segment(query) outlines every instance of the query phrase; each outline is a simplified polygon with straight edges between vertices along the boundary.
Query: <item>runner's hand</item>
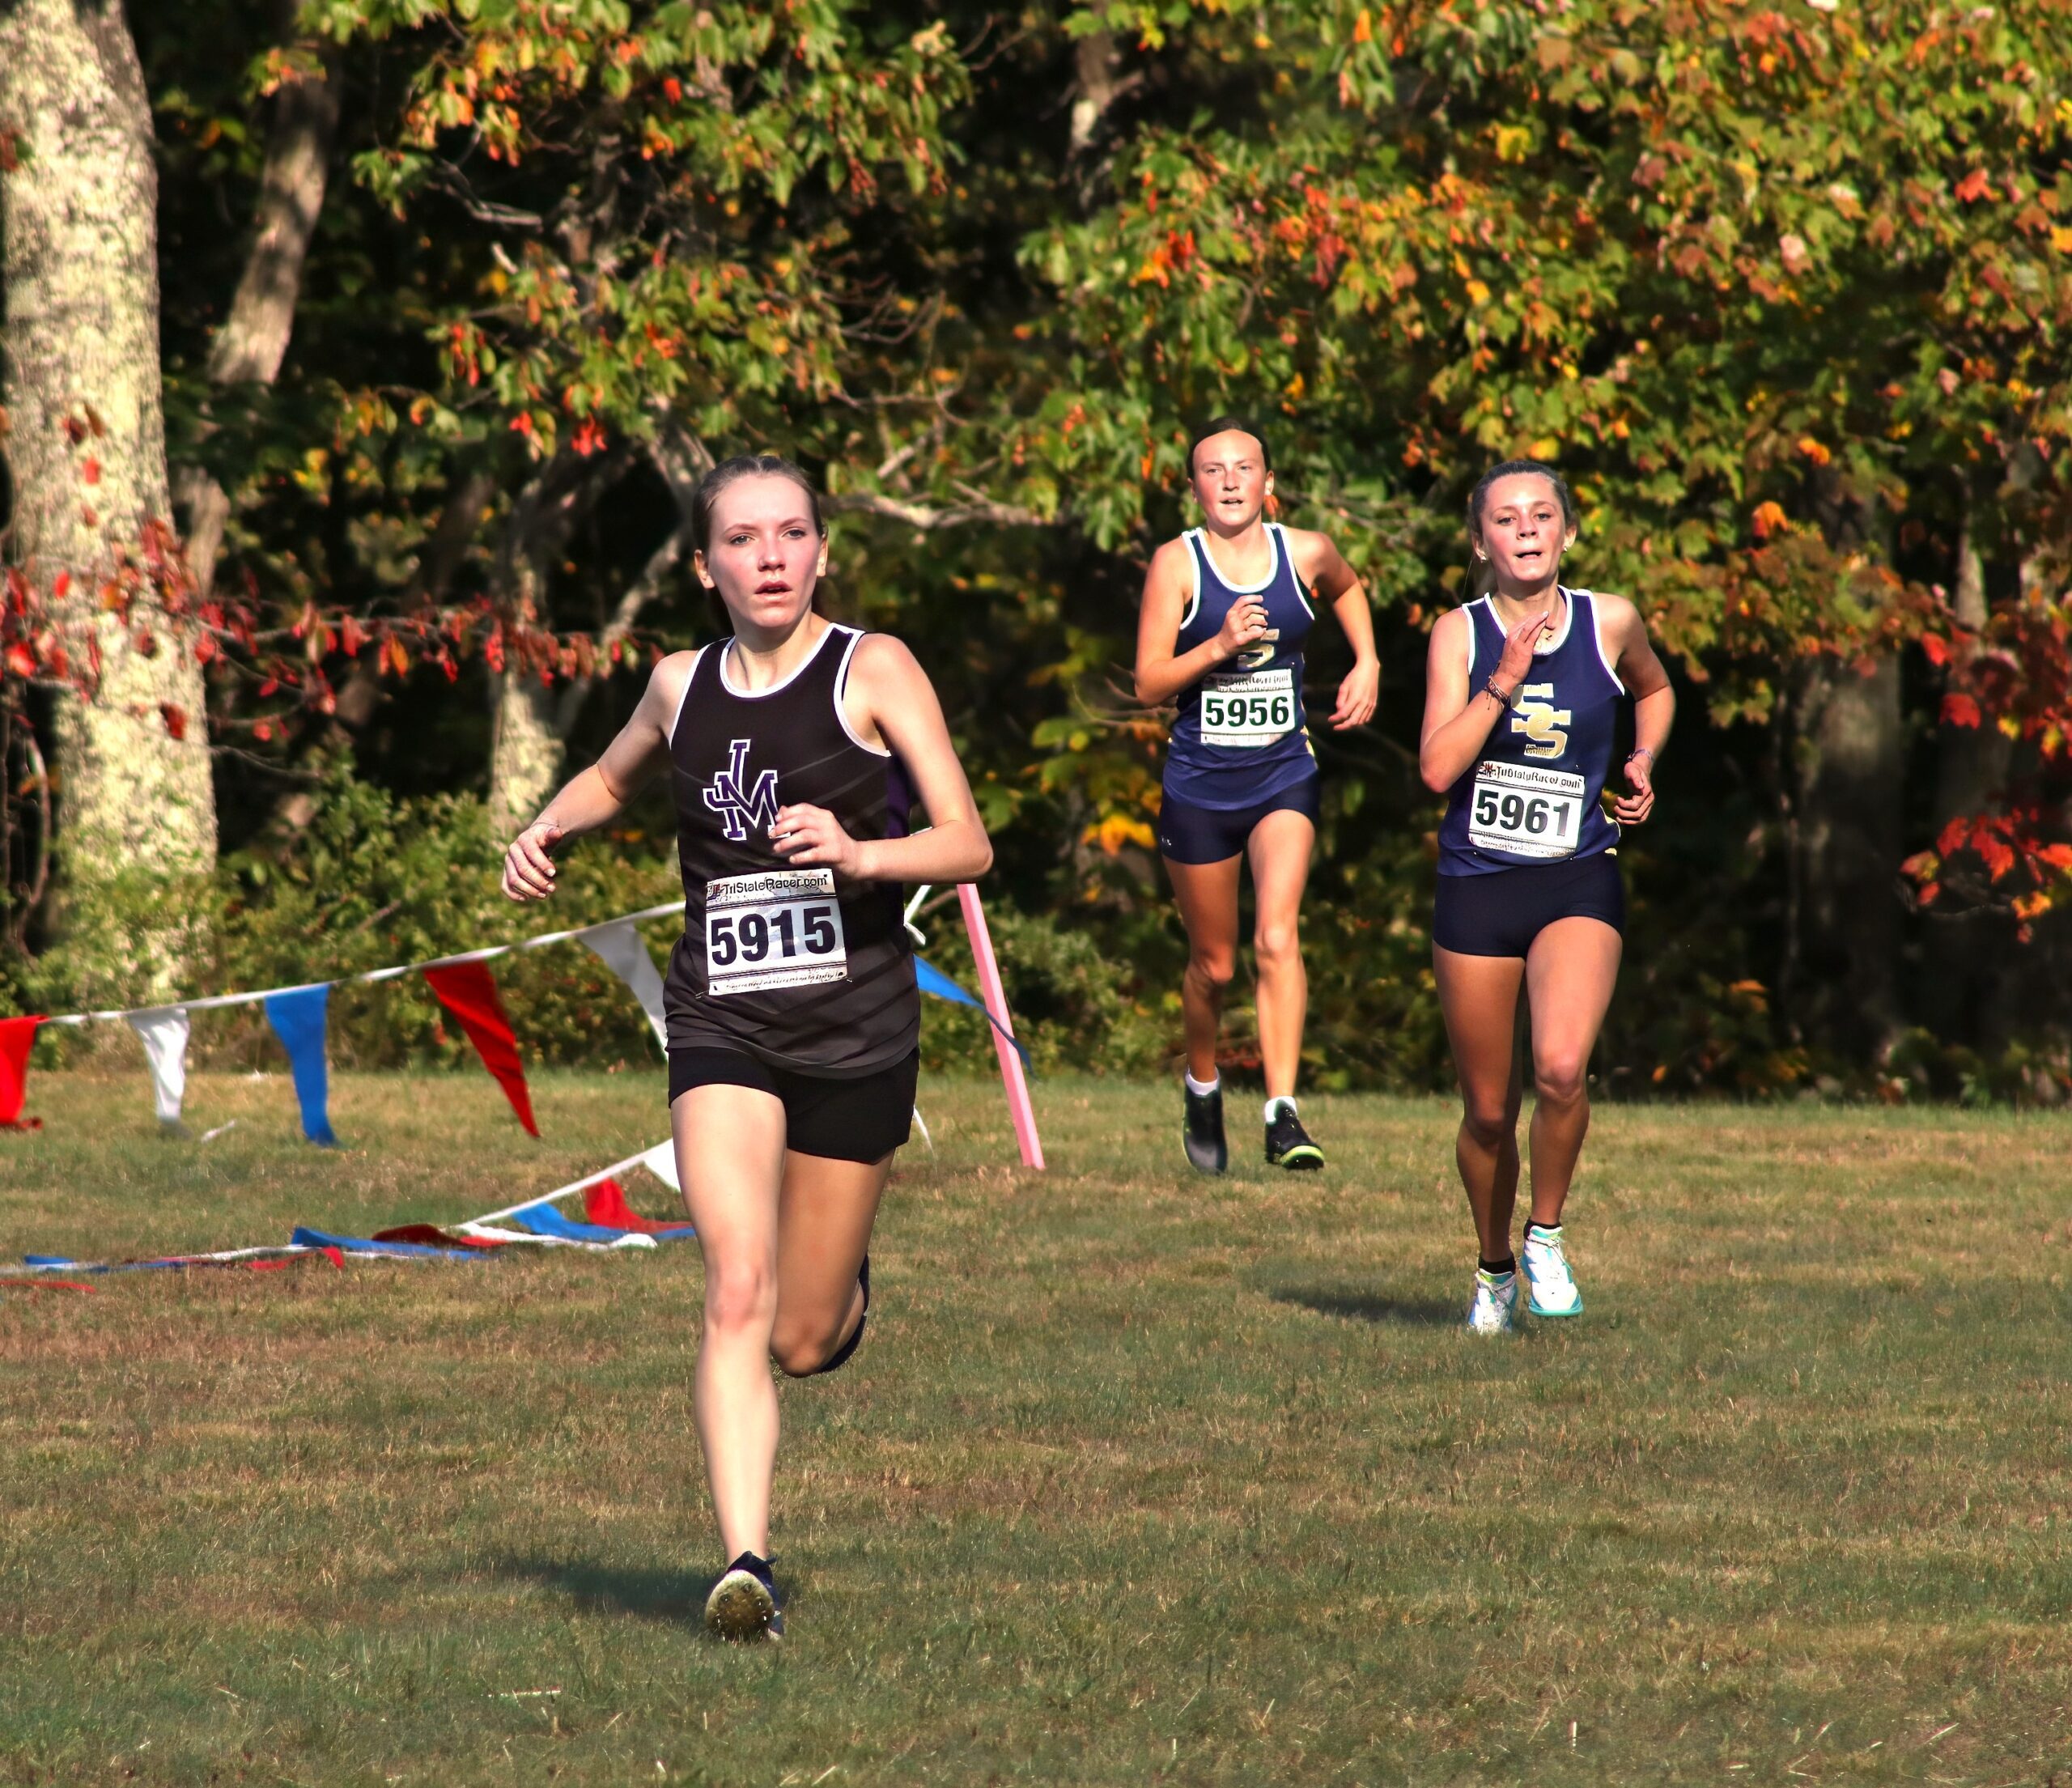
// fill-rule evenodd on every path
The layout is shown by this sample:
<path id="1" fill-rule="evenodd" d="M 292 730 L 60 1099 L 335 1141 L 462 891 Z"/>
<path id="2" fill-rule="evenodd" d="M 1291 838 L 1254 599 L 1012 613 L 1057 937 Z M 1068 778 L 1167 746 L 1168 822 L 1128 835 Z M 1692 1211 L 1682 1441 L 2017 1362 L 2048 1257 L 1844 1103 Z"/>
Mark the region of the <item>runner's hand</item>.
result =
<path id="1" fill-rule="evenodd" d="M 540 819 L 520 833 L 507 849 L 502 874 L 503 892 L 513 901 L 522 902 L 544 898 L 553 893 L 557 871 L 550 855 L 562 838 L 562 827 L 552 822 Z"/>
<path id="2" fill-rule="evenodd" d="M 1624 767 L 1625 776 L 1634 793 L 1618 797 L 1614 803 L 1614 817 L 1621 826 L 1642 824 L 1650 816 L 1655 800 L 1651 782 L 1652 757 L 1637 753 L 1628 758 Z"/>
<path id="3" fill-rule="evenodd" d="M 861 877 L 861 847 L 830 812 L 817 806 L 802 805 L 781 806 L 770 832 L 775 850 L 792 865 L 800 867 L 830 867 L 839 875 L 853 879 Z"/>
<path id="4" fill-rule="evenodd" d="M 1335 707 L 1329 720 L 1334 729 L 1343 730 L 1366 724 L 1373 717 L 1378 704 L 1379 668 L 1378 661 L 1362 664 L 1357 663 L 1339 686 Z"/>
<path id="5" fill-rule="evenodd" d="M 1230 605 L 1216 640 L 1224 658 L 1235 657 L 1256 643 L 1267 631 L 1267 609 L 1256 596 L 1241 596 Z"/>
<path id="6" fill-rule="evenodd" d="M 1508 631 L 1503 652 L 1494 676 L 1503 688 L 1514 690 L 1531 671 L 1539 638 L 1547 622 L 1545 614 L 1528 617 Z"/>

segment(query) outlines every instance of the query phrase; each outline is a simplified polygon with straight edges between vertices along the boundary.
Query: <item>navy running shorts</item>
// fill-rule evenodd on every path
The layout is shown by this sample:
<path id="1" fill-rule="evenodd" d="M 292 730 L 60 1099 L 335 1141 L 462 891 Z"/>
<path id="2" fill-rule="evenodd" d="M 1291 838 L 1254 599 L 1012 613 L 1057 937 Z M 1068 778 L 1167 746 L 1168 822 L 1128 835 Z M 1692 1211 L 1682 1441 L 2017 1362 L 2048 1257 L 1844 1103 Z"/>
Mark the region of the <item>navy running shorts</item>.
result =
<path id="1" fill-rule="evenodd" d="M 1320 818 L 1320 778 L 1314 775 L 1254 806 L 1233 809 L 1203 808 L 1166 795 L 1162 801 L 1157 827 L 1161 853 L 1168 859 L 1189 866 L 1221 862 L 1242 854 L 1255 828 L 1272 813 L 1284 810 L 1301 813 L 1315 826 Z"/>
<path id="2" fill-rule="evenodd" d="M 1519 866 L 1475 875 L 1439 875 L 1432 932 L 1434 945 L 1458 954 L 1523 958 L 1542 929 L 1560 919 L 1582 917 L 1599 919 L 1623 935 L 1625 912 L 1623 882 L 1615 854 L 1603 851 L 1581 859 Z"/>
<path id="3" fill-rule="evenodd" d="M 696 1087 L 711 1085 L 740 1085 L 768 1093 L 782 1102 L 786 1118 L 788 1149 L 801 1154 L 871 1164 L 883 1160 L 907 1140 L 918 1081 L 918 1050 L 887 1068 L 846 1080 L 803 1074 L 768 1065 L 742 1050 L 698 1046 L 669 1051 L 670 1102 Z"/>

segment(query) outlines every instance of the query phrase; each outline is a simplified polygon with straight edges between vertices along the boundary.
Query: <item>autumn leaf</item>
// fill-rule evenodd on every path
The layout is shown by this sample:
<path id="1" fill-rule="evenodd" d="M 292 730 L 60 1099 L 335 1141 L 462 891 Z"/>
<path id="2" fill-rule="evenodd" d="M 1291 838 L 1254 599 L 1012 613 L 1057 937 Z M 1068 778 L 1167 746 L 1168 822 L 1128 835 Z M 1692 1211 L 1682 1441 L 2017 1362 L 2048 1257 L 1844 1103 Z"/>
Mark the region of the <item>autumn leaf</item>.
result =
<path id="1" fill-rule="evenodd" d="M 1975 729 L 1981 724 L 1981 713 L 1976 701 L 1969 695 L 1960 693 L 1951 693 L 1945 696 L 1942 709 L 1943 724 Z"/>

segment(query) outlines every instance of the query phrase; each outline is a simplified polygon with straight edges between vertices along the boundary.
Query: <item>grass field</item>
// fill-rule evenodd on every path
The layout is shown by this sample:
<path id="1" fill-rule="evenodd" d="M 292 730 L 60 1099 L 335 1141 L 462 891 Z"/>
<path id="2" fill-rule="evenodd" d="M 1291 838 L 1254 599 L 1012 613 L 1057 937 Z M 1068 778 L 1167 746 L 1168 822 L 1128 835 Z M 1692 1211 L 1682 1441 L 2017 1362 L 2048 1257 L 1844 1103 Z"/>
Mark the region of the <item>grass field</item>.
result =
<path id="1" fill-rule="evenodd" d="M 688 1375 L 700 1272 L 696 1251 L 104 1279 L 94 1293 L 0 1291 L 0 1782 L 1193 1783 L 2072 1782 L 2066 1120 L 1933 1111 L 1611 1108 L 1600 1113 L 1569 1231 L 1590 1314 L 1493 1344 L 1458 1331 L 1472 1258 L 1441 1103 L 1345 1097 L 1305 1106 L 1334 1163 L 1322 1177 L 1267 1179 L 1248 1130 L 1240 1170 L 1216 1183 L 1178 1172 L 1169 1093 L 1050 1079 L 1037 1089 L 1052 1170 L 1016 1170 L 996 1087 L 924 1083 L 938 1153 L 908 1150 L 878 1230 L 870 1338 L 839 1378 L 786 1388 L 776 1535 L 792 1634 L 781 1651 L 708 1644 L 694 1613 L 716 1559 L 690 1422 Z M 0 1137 L 0 1251 L 131 1253 L 282 1239 L 295 1221 L 344 1230 L 461 1216 L 550 1187 L 664 1135 L 656 1075 L 537 1077 L 544 1145 L 520 1134 L 486 1078 L 341 1077 L 335 1155 L 298 1145 L 287 1081 L 201 1077 L 189 1094 L 197 1126 L 240 1121 L 207 1145 L 159 1140 L 143 1077 L 35 1079 L 41 1134 Z"/>

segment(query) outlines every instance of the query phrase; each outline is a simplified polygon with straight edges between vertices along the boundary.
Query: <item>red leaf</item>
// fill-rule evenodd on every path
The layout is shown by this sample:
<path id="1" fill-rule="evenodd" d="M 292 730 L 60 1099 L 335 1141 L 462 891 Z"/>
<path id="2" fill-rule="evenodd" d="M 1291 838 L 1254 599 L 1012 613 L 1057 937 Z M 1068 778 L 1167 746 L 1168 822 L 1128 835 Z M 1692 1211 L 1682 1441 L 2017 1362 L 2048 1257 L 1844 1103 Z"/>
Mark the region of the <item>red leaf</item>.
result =
<path id="1" fill-rule="evenodd" d="M 175 741 L 185 740 L 187 732 L 187 717 L 183 709 L 172 703 L 160 703 L 159 711 L 169 735 Z"/>
<path id="2" fill-rule="evenodd" d="M 6 653 L 6 665 L 10 673 L 23 678 L 31 678 L 35 675 L 37 669 L 36 660 L 25 645 L 18 643 L 9 645 Z"/>
<path id="3" fill-rule="evenodd" d="M 1946 696 L 1942 705 L 1942 719 L 1945 724 L 1976 729 L 1981 723 L 1981 715 L 1977 703 L 1969 695 L 1955 693 Z"/>
<path id="4" fill-rule="evenodd" d="M 66 597 L 70 588 L 71 580 L 69 571 L 60 571 L 53 581 L 53 599 L 62 601 Z"/>
<path id="5" fill-rule="evenodd" d="M 1965 202 L 1973 202 L 1989 194 L 1991 190 L 1990 181 L 1983 169 L 1975 169 L 1955 188 L 1955 197 Z"/>
<path id="6" fill-rule="evenodd" d="M 1921 637 L 1921 643 L 1923 650 L 1932 663 L 1939 667 L 1947 665 L 1951 656 L 1951 649 L 1948 642 L 1940 636 L 1934 634 L 1923 634 Z"/>
<path id="7" fill-rule="evenodd" d="M 83 482 L 90 486 L 96 485 L 100 482 L 102 468 L 97 459 L 90 457 L 82 463 L 81 477 Z"/>

